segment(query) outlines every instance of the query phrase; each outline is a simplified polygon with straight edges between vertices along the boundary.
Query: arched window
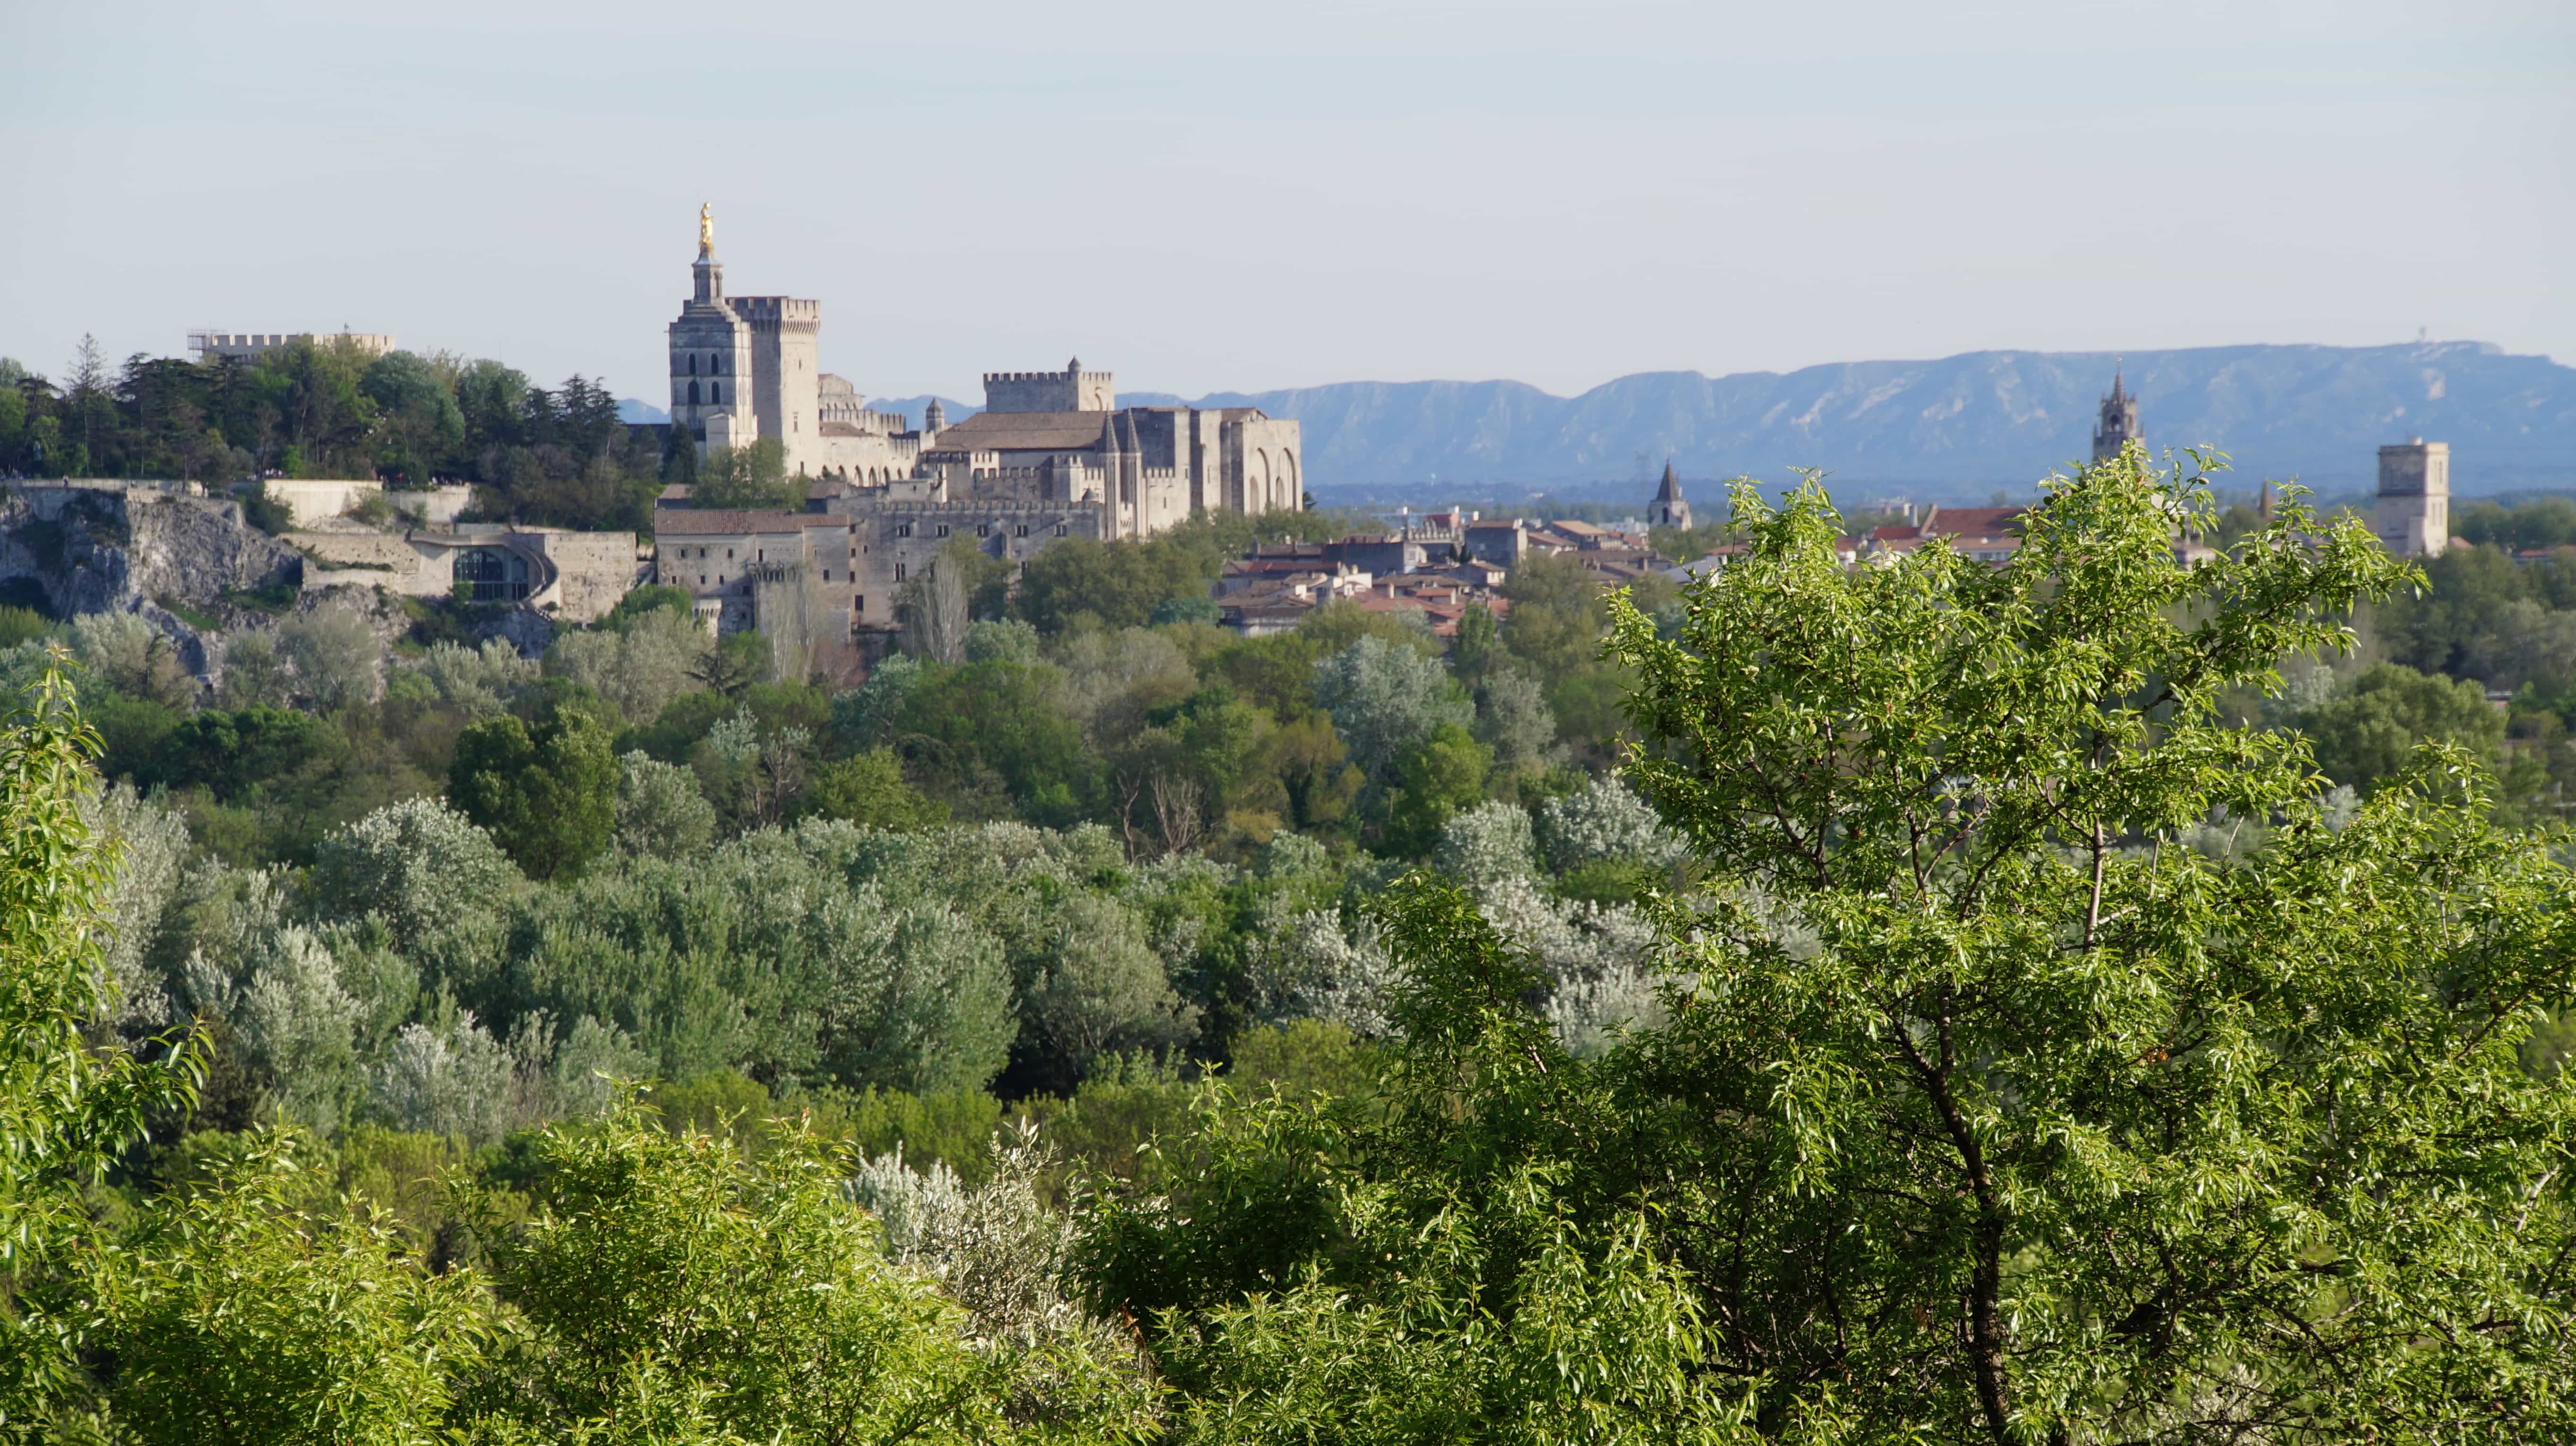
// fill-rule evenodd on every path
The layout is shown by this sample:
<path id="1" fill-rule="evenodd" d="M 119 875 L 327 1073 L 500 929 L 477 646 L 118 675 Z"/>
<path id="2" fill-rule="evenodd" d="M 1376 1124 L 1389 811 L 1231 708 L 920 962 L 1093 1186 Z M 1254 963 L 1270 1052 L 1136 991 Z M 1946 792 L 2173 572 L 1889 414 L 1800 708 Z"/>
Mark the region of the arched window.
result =
<path id="1" fill-rule="evenodd" d="M 690 375 L 694 376 L 698 374 L 698 358 L 695 354 L 691 354 L 688 359 L 688 370 Z"/>
<path id="2" fill-rule="evenodd" d="M 700 386 L 696 380 L 691 380 L 688 385 L 688 400 L 691 405 L 696 405 L 700 403 Z"/>
<path id="3" fill-rule="evenodd" d="M 721 405 L 721 388 L 719 383 L 709 382 L 709 403 Z"/>

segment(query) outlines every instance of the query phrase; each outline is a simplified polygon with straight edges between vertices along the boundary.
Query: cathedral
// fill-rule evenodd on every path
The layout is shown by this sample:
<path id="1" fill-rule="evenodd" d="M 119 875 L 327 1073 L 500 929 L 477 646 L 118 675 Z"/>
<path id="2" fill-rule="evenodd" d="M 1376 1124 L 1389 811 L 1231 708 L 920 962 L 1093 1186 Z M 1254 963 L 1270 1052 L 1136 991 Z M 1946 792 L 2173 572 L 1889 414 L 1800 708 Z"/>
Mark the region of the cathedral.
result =
<path id="1" fill-rule="evenodd" d="M 2144 441 L 2140 426 L 2140 405 L 2137 396 L 2125 392 L 2122 375 L 2116 371 L 2113 390 L 2102 398 L 2097 426 L 2092 439 L 2092 460 L 2097 464 L 2116 458 L 2128 441 Z"/>
<path id="2" fill-rule="evenodd" d="M 669 328 L 671 416 L 703 449 L 777 438 L 789 474 L 913 501 L 991 498 L 1098 505 L 1105 537 L 1150 535 L 1198 511 L 1265 512 L 1302 506 L 1303 483 L 1299 425 L 1249 408 L 1116 407 L 1112 374 L 1069 362 L 1063 372 L 987 373 L 985 409 L 951 426 L 934 402 L 916 429 L 903 414 L 872 411 L 849 381 L 819 369 L 820 301 L 780 296 L 727 297 L 709 213 L 703 208 L 692 295 Z"/>
<path id="3" fill-rule="evenodd" d="M 691 296 L 669 328 L 671 420 L 701 451 L 776 438 L 788 473 L 809 481 L 806 506 L 793 512 L 697 511 L 682 494 L 666 497 L 656 521 L 660 579 L 696 593 L 701 614 L 722 632 L 757 627 L 791 595 L 803 631 L 841 635 L 872 653 L 896 625 L 894 598 L 951 538 L 969 538 L 987 554 L 1016 564 L 1058 537 L 1081 536 L 1105 540 L 1153 535 L 1201 511 L 1255 514 L 1304 506 L 1300 425 L 1248 407 L 1117 406 L 1112 375 L 1070 360 L 1063 371 L 986 373 L 984 409 L 952 424 L 934 401 L 916 425 L 904 414 L 872 411 L 849 381 L 819 369 L 820 301 L 779 296 L 727 297 L 709 212 L 702 208 Z"/>

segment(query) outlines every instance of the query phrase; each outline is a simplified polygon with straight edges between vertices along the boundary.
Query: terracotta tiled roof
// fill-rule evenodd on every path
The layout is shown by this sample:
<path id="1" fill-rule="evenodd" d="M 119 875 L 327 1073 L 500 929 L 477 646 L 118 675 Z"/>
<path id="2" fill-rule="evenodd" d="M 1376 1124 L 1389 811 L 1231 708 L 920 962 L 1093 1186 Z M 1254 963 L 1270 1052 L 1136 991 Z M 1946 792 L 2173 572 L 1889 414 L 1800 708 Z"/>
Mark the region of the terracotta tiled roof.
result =
<path id="1" fill-rule="evenodd" d="M 2000 537 L 2010 535 L 2017 530 L 2019 517 L 2027 509 L 2017 506 L 2001 507 L 1961 508 L 1940 507 L 1935 511 L 1925 532 L 1938 535 Z"/>

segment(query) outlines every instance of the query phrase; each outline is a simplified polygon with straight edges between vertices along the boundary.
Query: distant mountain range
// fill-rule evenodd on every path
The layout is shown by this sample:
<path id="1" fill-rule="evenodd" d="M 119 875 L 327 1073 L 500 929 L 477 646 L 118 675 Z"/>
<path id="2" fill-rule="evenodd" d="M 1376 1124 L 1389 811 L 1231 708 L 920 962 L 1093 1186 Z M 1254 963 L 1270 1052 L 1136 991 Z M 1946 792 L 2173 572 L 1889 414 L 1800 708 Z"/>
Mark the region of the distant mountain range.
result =
<path id="1" fill-rule="evenodd" d="M 1976 352 L 1934 361 L 1868 361 L 1711 378 L 1694 372 L 1631 374 L 1567 399 L 1515 381 L 1358 383 L 1190 398 L 1122 391 L 1124 405 L 1251 406 L 1302 422 L 1309 487 L 1327 501 L 1436 501 L 1548 489 L 1567 495 L 1625 496 L 1673 460 L 1685 478 L 1703 482 L 1744 474 L 1785 482 L 1792 467 L 1826 468 L 1834 485 L 1939 500 L 1982 499 L 1997 486 L 2018 491 L 2053 469 L 2087 456 L 2100 401 L 2117 369 L 2142 401 L 2142 426 L 2152 448 L 2212 447 L 2230 454 L 2238 481 L 2297 480 L 2326 495 L 2369 487 L 2378 445 L 2418 435 L 2452 444 L 2454 490 L 2467 494 L 2576 486 L 2576 369 L 2473 341 L 2359 347 L 2257 345 L 2127 353 Z M 870 406 L 918 418 L 929 396 L 872 399 Z M 974 405 L 942 398 L 951 421 L 972 414 Z"/>
<path id="2" fill-rule="evenodd" d="M 2452 444 L 2454 489 L 2472 493 L 2576 485 L 2576 369 L 2472 341 L 2361 348 L 2259 345 L 2132 353 L 1977 352 L 1934 361 L 1857 362 L 1711 378 L 1694 372 L 1631 374 L 1567 399 L 1515 382 L 1350 383 L 1198 398 L 1195 405 L 1250 405 L 1303 422 L 1306 471 L 1318 495 L 1426 501 L 1542 487 L 1590 494 L 1648 482 L 1668 456 L 1689 480 L 1751 475 L 1784 482 L 1792 466 L 1827 468 L 1835 482 L 1942 501 L 2025 487 L 2054 468 L 2087 457 L 2100 400 L 2118 369 L 2142 402 L 2142 426 L 2151 447 L 2212 446 L 2230 454 L 2237 480 L 2298 479 L 2322 495 L 2372 484 L 2376 446 L 2418 435 Z M 1121 393 L 1131 405 L 1177 400 L 1151 394 Z"/>

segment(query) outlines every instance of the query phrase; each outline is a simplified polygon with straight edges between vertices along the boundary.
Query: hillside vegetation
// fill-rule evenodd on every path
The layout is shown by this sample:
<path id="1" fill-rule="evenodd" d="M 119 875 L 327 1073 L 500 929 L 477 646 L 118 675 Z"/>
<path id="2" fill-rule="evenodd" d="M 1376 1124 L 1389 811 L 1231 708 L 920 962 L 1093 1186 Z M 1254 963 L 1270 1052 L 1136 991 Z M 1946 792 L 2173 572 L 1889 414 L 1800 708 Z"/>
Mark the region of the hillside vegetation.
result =
<path id="1" fill-rule="evenodd" d="M 2172 566 L 2176 511 L 2218 530 L 2202 477 L 2154 475 L 2136 453 L 2056 483 L 2000 569 L 1931 545 L 1888 567 L 1844 568 L 1823 491 L 1733 499 L 1747 557 L 1680 594 L 1600 593 L 1580 568 L 1516 570 L 1508 618 L 1475 615 L 1446 643 L 1377 614 L 1321 607 L 1295 633 L 1246 641 L 1189 619 L 1196 535 L 1074 551 L 1016 595 L 963 585 L 968 616 L 843 693 L 772 676 L 758 639 L 711 641 L 651 589 L 536 660 L 442 640 L 386 657 L 322 617 L 207 701 L 120 620 L 0 616 L 18 708 L 0 741 L 0 1420 L 25 1437 L 120 1442 L 2532 1441 L 2576 1428 L 2568 1329 L 2576 934 L 2559 811 L 2576 656 L 2559 561 L 2472 547 L 2418 571 L 2291 503 L 2207 568 Z"/>

